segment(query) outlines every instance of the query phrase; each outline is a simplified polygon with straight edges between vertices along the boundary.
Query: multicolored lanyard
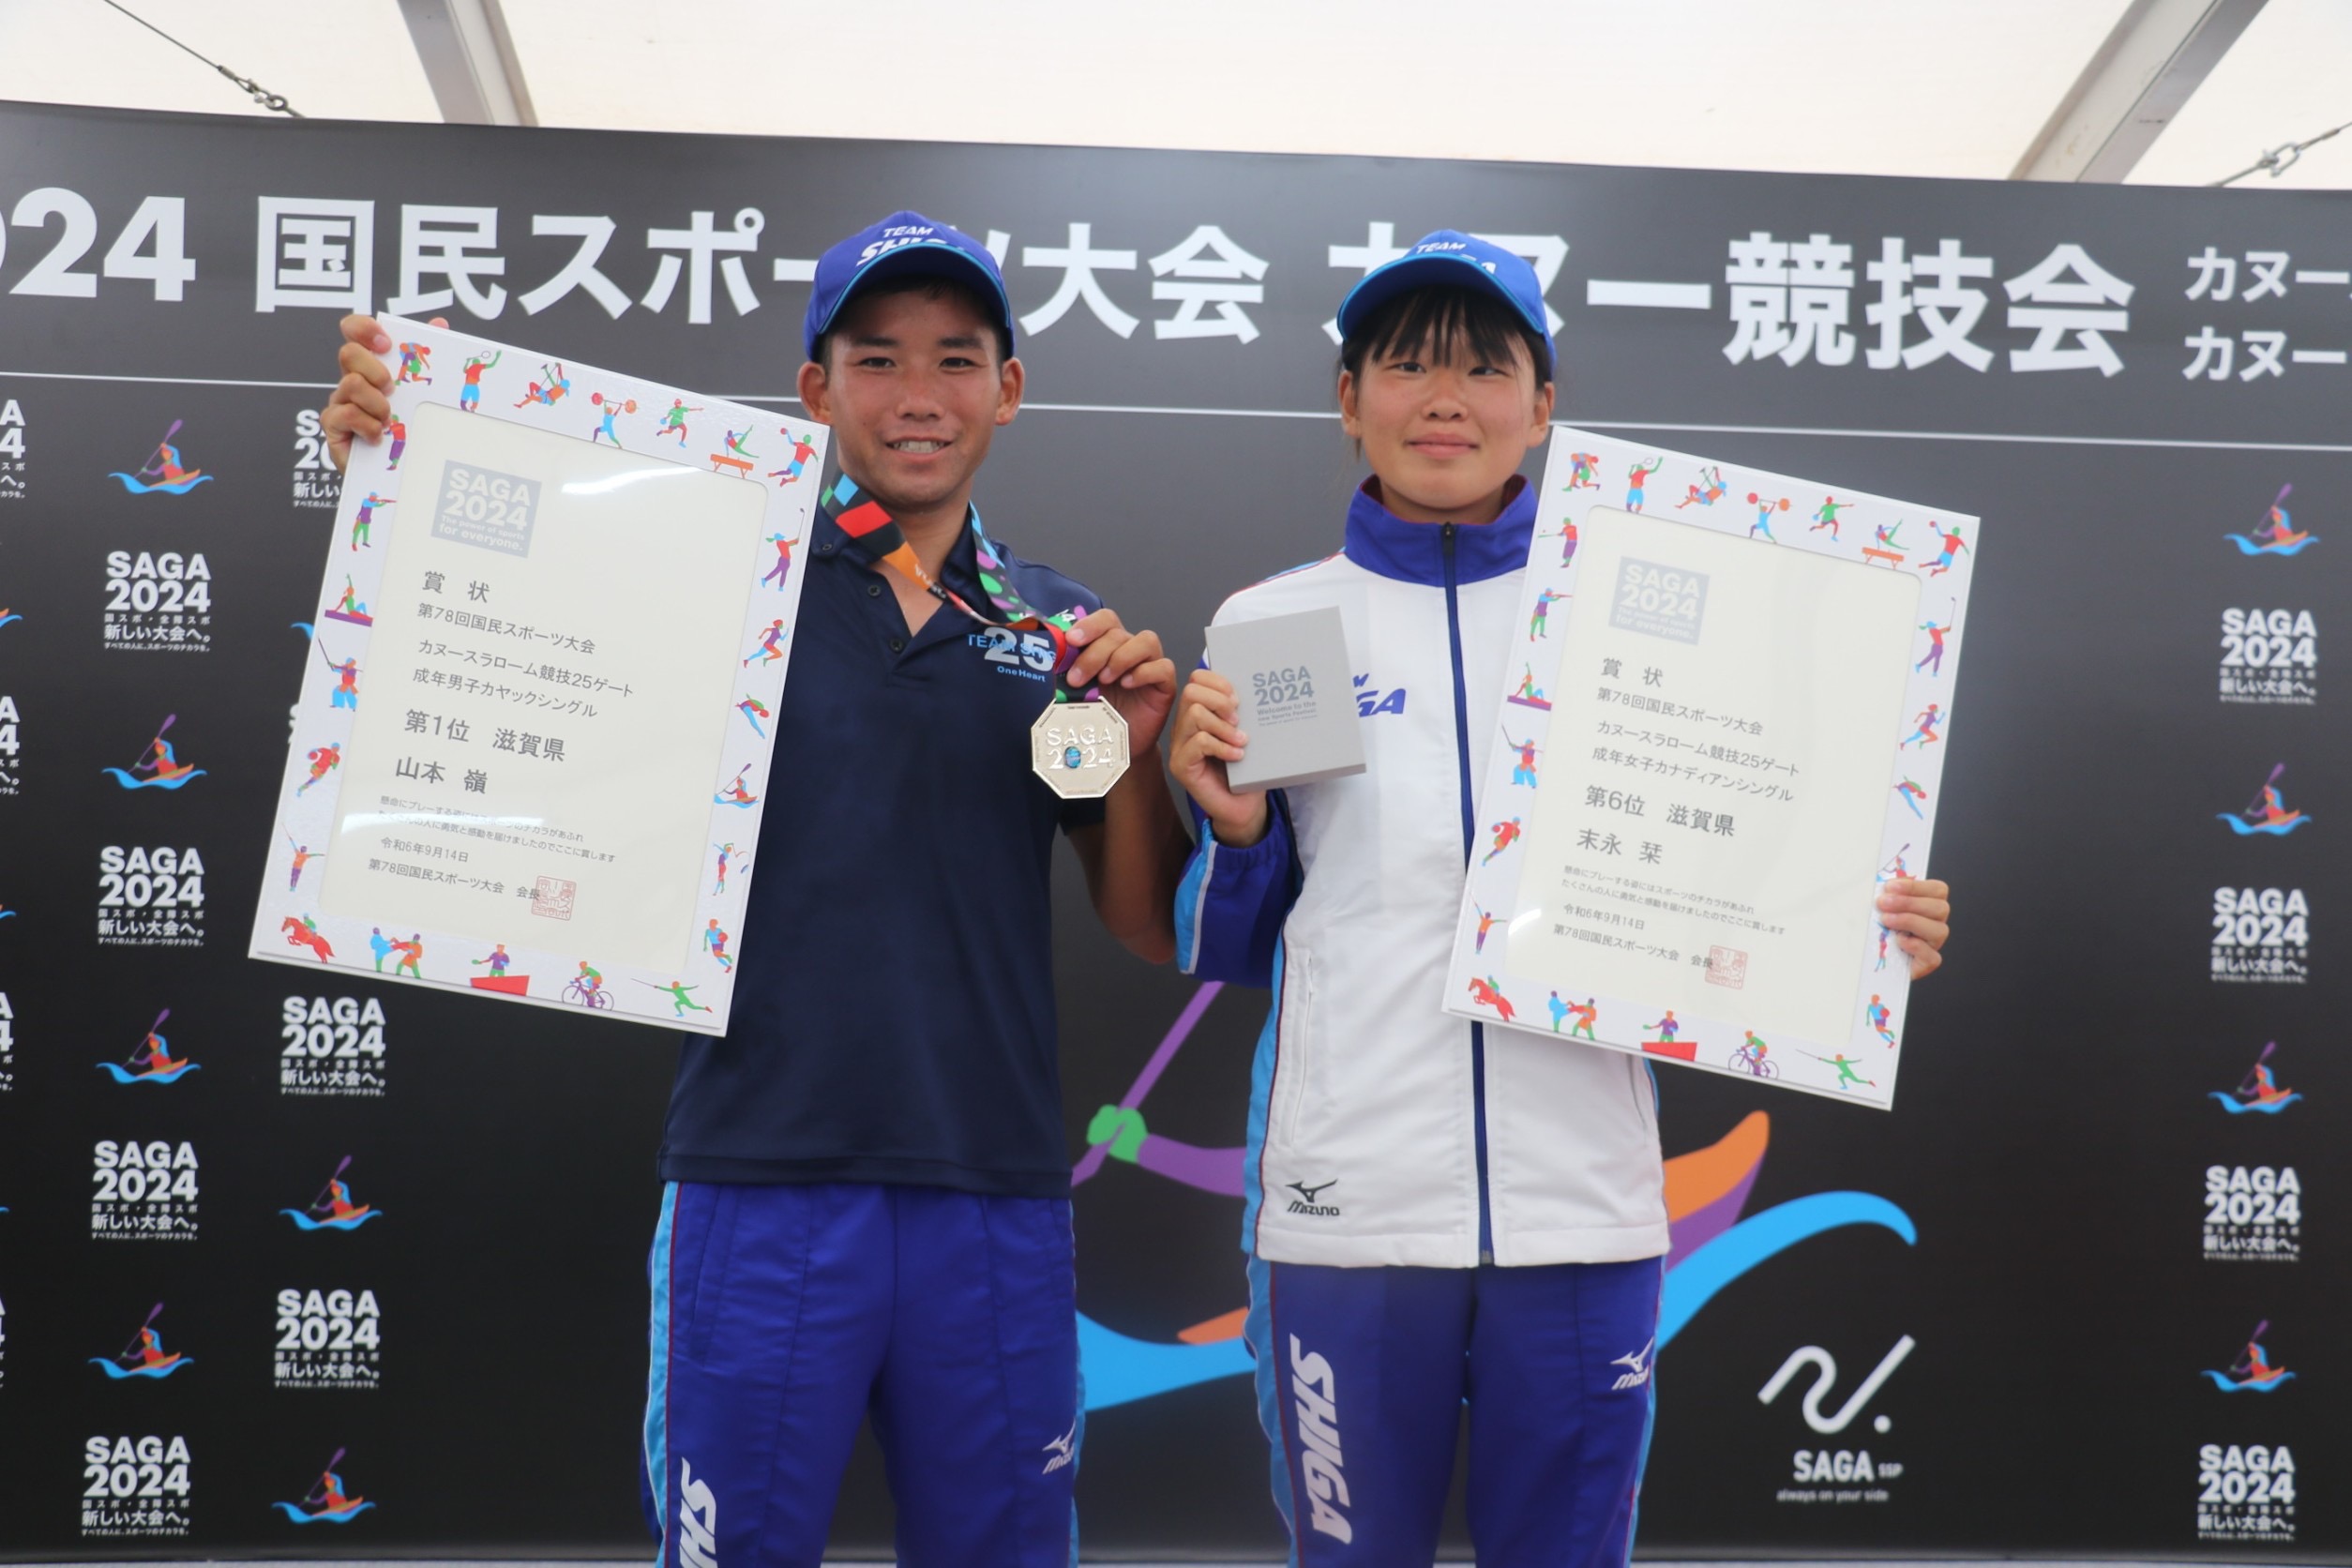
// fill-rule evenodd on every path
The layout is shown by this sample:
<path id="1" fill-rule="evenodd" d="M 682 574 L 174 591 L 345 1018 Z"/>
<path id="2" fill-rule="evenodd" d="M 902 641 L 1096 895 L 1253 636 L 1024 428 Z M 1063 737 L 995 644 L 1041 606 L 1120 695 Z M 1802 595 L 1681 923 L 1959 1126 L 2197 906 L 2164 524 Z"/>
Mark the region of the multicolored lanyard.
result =
<path id="1" fill-rule="evenodd" d="M 934 579 L 923 566 L 896 520 L 877 501 L 863 497 L 860 488 L 846 475 L 840 475 L 821 501 L 822 511 L 882 564 L 893 568 L 938 599 L 981 626 L 1020 631 L 1041 630 L 1051 638 L 1056 672 L 1065 670 L 1075 654 L 1067 634 L 1080 615 L 1077 609 L 1049 614 L 1031 606 L 1011 585 L 1002 559 L 984 532 L 975 509 L 970 516 L 979 580 L 991 603 L 1006 619 L 995 620 L 975 611 L 957 594 Z M 1057 682 L 1055 701 L 1071 701 L 1072 695 Z"/>

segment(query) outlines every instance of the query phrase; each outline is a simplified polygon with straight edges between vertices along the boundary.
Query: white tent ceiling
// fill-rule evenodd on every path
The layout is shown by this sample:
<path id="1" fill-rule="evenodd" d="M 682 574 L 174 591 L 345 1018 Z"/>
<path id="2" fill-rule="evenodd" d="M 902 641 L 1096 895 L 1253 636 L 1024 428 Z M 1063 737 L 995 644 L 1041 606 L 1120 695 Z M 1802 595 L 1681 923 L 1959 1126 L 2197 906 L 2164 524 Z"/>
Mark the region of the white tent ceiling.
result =
<path id="1" fill-rule="evenodd" d="M 1081 0 L 914 1 L 821 14 L 762 0 L 502 0 L 540 123 L 613 128 L 1351 153 L 2004 178 L 2127 7 L 2124 0 L 1500 0 L 1442 11 L 1422 0 L 1200 0 L 1167 8 Z M 432 120 L 441 117 L 395 0 L 126 0 L 128 8 L 316 117 Z M 2271 0 L 2132 173 L 2133 182 L 2202 184 L 2248 166 L 2262 150 L 2352 118 L 2352 5 L 2343 0 Z M 264 113 L 233 84 L 98 0 L 0 0 L 0 98 L 212 113 Z M 2282 179 L 2256 175 L 2246 188 L 2352 188 L 2352 133 L 2314 148 Z"/>

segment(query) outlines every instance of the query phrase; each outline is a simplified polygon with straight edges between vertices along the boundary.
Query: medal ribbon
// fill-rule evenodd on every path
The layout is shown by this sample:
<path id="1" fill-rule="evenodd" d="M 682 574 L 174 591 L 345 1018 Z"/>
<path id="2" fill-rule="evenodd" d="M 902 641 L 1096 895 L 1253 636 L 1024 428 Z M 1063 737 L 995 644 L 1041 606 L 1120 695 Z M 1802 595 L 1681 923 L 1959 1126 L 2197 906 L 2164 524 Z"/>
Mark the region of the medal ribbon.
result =
<path id="1" fill-rule="evenodd" d="M 981 626 L 1015 630 L 1042 630 L 1052 639 L 1055 672 L 1064 671 L 1075 655 L 1067 634 L 1078 617 L 1076 609 L 1049 614 L 1033 608 L 1011 585 L 1002 559 L 983 530 L 975 510 L 970 516 L 979 578 L 992 606 L 1005 618 L 998 621 L 977 611 L 963 597 L 936 580 L 924 568 L 896 520 L 876 501 L 864 497 L 857 484 L 844 473 L 823 497 L 820 507 L 843 532 L 883 564 L 917 584 L 931 596 Z M 1072 694 L 1057 681 L 1055 701 L 1070 701 Z"/>

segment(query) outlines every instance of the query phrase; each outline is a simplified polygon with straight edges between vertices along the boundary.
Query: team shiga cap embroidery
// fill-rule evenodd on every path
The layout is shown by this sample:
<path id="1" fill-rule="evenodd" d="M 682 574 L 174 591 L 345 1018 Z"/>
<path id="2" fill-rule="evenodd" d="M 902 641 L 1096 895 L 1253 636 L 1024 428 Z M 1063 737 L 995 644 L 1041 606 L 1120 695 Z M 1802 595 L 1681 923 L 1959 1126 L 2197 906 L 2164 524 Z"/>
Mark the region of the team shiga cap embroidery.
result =
<path id="1" fill-rule="evenodd" d="M 998 262 L 984 244 L 962 232 L 911 211 L 900 211 L 829 248 L 818 261 L 804 326 L 805 351 L 815 359 L 818 342 L 859 288 L 882 279 L 913 275 L 939 276 L 970 285 L 991 312 L 991 321 L 1003 331 L 1008 356 L 1013 351 L 1015 323 Z"/>
<path id="2" fill-rule="evenodd" d="M 1440 230 L 1424 236 L 1402 255 L 1366 273 L 1348 294 L 1336 316 L 1342 338 L 1353 333 L 1376 309 L 1396 296 L 1425 287 L 1471 288 L 1485 291 L 1511 308 L 1546 347 L 1545 376 L 1557 360 L 1541 283 L 1531 264 L 1523 258 L 1486 240 L 1456 231 Z"/>

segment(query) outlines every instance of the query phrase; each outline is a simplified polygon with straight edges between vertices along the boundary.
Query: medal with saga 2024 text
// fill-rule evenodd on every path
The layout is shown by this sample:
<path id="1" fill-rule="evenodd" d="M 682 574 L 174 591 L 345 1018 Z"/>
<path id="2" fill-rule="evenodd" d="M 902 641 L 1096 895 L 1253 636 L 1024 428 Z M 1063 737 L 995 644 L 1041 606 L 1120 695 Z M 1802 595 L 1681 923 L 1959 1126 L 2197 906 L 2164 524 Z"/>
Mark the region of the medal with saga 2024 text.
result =
<path id="1" fill-rule="evenodd" d="M 1077 611 L 1048 613 L 1035 610 L 1012 588 L 1003 565 L 974 514 L 970 521 L 980 581 L 1003 620 L 985 616 L 926 571 L 895 520 L 876 501 L 862 498 L 856 482 L 842 474 L 826 491 L 821 505 L 837 525 L 882 564 L 911 579 L 941 602 L 985 626 L 1045 632 L 1052 640 L 1052 671 L 1064 670 L 1074 654 L 1067 633 L 1078 618 Z M 1116 783 L 1130 762 L 1128 724 L 1106 700 L 1078 700 L 1057 684 L 1053 699 L 1031 727 L 1032 771 L 1064 800 L 1100 798 Z"/>

